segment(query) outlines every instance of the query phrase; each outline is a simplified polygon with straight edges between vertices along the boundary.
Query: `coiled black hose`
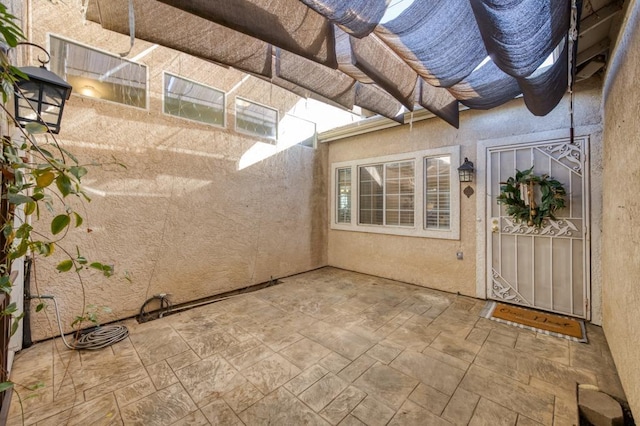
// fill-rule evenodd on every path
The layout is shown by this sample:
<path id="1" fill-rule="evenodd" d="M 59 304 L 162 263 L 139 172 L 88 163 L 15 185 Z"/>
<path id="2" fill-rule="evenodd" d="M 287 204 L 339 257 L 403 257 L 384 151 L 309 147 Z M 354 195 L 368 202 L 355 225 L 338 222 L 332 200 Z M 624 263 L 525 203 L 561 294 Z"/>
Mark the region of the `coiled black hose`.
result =
<path id="1" fill-rule="evenodd" d="M 170 311 L 172 305 L 168 298 L 168 294 L 162 293 L 153 296 L 145 301 L 141 307 L 140 312 L 138 318 L 138 322 L 142 323 L 161 318 Z M 155 309 L 151 310 L 146 310 L 156 301 L 158 301 L 159 307 Z"/>

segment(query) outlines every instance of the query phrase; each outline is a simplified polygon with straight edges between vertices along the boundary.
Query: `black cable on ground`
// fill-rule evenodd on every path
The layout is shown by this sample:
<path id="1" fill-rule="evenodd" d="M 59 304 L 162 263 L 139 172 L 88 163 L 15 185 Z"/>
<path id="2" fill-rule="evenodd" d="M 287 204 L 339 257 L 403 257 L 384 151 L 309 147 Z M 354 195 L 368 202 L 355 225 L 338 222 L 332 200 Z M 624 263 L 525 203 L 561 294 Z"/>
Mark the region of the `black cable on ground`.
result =
<path id="1" fill-rule="evenodd" d="M 168 298 L 168 294 L 162 293 L 153 296 L 145 301 L 141 307 L 140 312 L 138 318 L 138 322 L 142 323 L 161 318 L 170 311 L 172 305 Z M 153 302 L 159 301 L 159 308 L 152 310 L 146 311 Z"/>

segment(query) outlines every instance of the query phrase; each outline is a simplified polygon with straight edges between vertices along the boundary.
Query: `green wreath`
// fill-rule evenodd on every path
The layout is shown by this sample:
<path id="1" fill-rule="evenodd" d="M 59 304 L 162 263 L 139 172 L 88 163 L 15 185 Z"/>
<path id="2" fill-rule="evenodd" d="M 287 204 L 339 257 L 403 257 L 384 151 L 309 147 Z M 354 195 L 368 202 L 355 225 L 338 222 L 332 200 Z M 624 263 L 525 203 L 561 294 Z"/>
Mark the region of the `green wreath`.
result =
<path id="1" fill-rule="evenodd" d="M 533 165 L 530 169 L 522 171 L 516 170 L 516 177 L 509 177 L 506 182 L 501 182 L 501 192 L 497 199 L 497 203 L 506 205 L 506 213 L 516 221 L 540 228 L 544 219 L 548 217 L 555 220 L 554 213 L 565 207 L 565 200 L 566 192 L 563 186 L 558 180 L 551 178 L 546 174 L 538 176 L 533 174 Z M 535 185 L 539 185 L 541 197 L 539 205 L 535 199 Z"/>

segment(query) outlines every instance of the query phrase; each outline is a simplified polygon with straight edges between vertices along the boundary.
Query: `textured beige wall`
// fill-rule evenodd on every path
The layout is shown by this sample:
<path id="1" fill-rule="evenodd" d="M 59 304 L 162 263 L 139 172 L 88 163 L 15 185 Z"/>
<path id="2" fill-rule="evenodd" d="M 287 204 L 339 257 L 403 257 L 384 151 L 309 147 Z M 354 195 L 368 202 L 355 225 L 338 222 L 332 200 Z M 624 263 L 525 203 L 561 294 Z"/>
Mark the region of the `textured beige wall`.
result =
<path id="1" fill-rule="evenodd" d="M 162 113 L 162 71 L 169 71 L 228 92 L 245 75 L 159 47 L 138 61 L 149 66 L 150 105 L 147 111 L 72 95 L 65 110 L 59 141 L 83 161 L 109 162 L 112 155 L 127 165 L 127 170 L 111 165 L 92 168 L 84 182 L 93 201 L 80 209 L 87 221 L 64 240 L 63 246 L 74 253 L 77 244 L 88 258 L 116 264 L 117 276 L 107 279 L 94 272 L 83 274 L 86 296 L 83 302 L 82 289 L 75 275 L 53 273 L 53 266 L 62 259 L 60 252 L 52 259 L 38 259 L 32 292 L 55 295 L 60 300 L 65 325 L 81 311 L 83 303 L 108 306 L 114 313 L 100 316 L 105 321 L 135 315 L 147 297 L 162 292 L 170 293 L 173 303 L 185 302 L 308 270 L 326 265 L 326 145 L 317 150 L 299 146 L 292 147 L 242 170 L 238 170 L 239 159 L 258 141 L 234 132 L 170 117 Z M 33 3 L 32 39 L 39 43 L 46 43 L 45 33 L 49 32 L 112 52 L 123 52 L 129 48 L 128 37 L 104 31 L 96 24 L 84 23 L 75 3 L 37 1 Z M 233 93 L 278 108 L 285 113 L 298 98 L 261 80 L 249 78 Z M 54 318 L 50 312 L 48 320 L 43 314 L 34 314 L 34 339 L 52 335 L 49 320 Z M 233 96 L 228 96 L 227 128 L 233 129 Z M 130 58 L 150 47 L 148 43 L 136 41 Z M 124 270 L 130 272 L 132 283 L 123 278 Z"/>
<path id="2" fill-rule="evenodd" d="M 476 225 L 478 193 L 476 183 L 479 179 L 484 179 L 484 171 L 479 169 L 472 185 L 476 193 L 469 198 L 461 194 L 461 240 L 451 240 L 396 236 L 337 230 L 329 230 L 328 257 L 329 265 L 413 283 L 419 285 L 472 296 L 476 296 Z M 357 136 L 329 143 L 329 165 L 339 162 L 461 144 L 461 158 L 467 157 L 477 165 L 476 144 L 482 140 L 512 137 L 512 143 L 516 143 L 528 134 L 547 132 L 551 130 L 566 129 L 569 136 L 569 99 L 565 98 L 551 113 L 544 117 L 535 117 L 527 111 L 521 98 L 488 112 L 470 110 L 461 113 L 459 131 L 438 119 L 431 119 L 389 129 L 375 133 Z M 600 90 L 601 80 L 594 78 L 577 86 L 575 101 L 575 127 L 585 126 L 598 129 L 600 124 Z M 592 150 L 599 158 L 600 136 L 598 131 L 591 138 Z M 467 186 L 454 182 L 453 190 L 461 190 Z M 465 255 L 463 260 L 456 260 L 456 253 L 459 249 Z"/>
<path id="3" fill-rule="evenodd" d="M 630 2 L 625 24 L 626 31 L 621 36 L 609 66 L 603 97 L 604 121 L 604 171 L 603 200 L 604 207 L 603 228 L 603 327 L 624 388 L 632 410 L 637 419 L 640 415 L 640 309 L 640 288 L 638 278 L 640 274 L 640 203 L 637 190 L 640 185 L 640 101 L 640 24 L 640 4 L 637 0 Z"/>

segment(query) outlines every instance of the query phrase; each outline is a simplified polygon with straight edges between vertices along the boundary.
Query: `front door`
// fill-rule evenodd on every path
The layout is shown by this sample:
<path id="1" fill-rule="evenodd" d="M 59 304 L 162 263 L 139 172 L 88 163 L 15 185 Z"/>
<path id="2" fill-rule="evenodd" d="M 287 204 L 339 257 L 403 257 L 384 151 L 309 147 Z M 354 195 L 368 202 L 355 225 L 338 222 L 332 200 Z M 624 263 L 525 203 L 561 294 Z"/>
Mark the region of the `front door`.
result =
<path id="1" fill-rule="evenodd" d="M 487 186 L 489 194 L 487 209 L 488 218 L 487 259 L 488 265 L 487 294 L 490 299 L 526 306 L 582 318 L 589 318 L 588 214 L 587 183 L 585 161 L 588 145 L 587 138 L 580 138 L 571 143 L 567 138 L 528 144 L 493 147 L 487 150 Z M 515 175 L 516 170 L 527 170 L 533 166 L 533 174 L 540 175 L 547 174 L 562 183 L 566 191 L 566 207 L 556 213 L 556 220 L 545 219 L 539 228 L 515 221 L 505 213 L 505 206 L 498 204 L 496 200 L 500 192 L 500 183 Z"/>

